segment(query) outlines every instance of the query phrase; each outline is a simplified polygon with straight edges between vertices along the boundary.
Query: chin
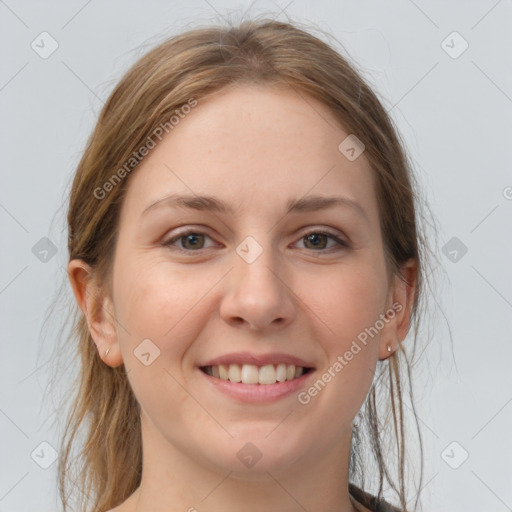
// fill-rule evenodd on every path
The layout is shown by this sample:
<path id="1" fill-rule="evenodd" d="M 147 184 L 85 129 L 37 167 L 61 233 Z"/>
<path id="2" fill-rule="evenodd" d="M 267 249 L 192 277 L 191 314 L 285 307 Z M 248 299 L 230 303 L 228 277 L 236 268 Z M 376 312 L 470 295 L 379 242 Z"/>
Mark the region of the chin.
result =
<path id="1" fill-rule="evenodd" d="M 287 470 L 298 464 L 300 459 L 304 456 L 303 449 L 308 443 L 301 442 L 297 436 L 278 434 L 277 429 L 273 432 L 270 428 L 260 429 L 249 428 L 239 433 L 225 445 L 219 446 L 219 450 L 225 449 L 222 453 L 218 453 L 210 459 L 225 471 L 233 472 L 233 478 L 248 481 L 265 481 L 269 479 L 268 471 L 272 474 Z"/>

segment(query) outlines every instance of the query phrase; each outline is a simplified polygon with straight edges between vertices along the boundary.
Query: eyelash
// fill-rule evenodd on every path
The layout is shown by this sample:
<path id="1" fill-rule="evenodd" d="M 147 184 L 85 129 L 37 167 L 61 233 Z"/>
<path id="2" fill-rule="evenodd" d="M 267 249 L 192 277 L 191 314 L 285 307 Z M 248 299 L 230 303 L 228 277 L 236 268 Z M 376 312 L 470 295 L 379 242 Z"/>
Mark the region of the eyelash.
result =
<path id="1" fill-rule="evenodd" d="M 193 230 L 189 229 L 162 243 L 164 247 L 184 253 L 200 253 L 210 248 L 203 248 L 195 250 L 185 249 L 173 246 L 174 243 L 191 234 L 198 235 L 203 235 L 210 238 L 207 234 L 199 230 Z M 309 249 L 310 251 L 317 252 L 325 252 L 329 253 L 333 250 L 341 250 L 350 248 L 349 243 L 344 240 L 339 238 L 336 234 L 323 230 L 312 230 L 305 233 L 299 238 L 301 240 L 313 234 L 319 234 L 324 235 L 333 240 L 338 244 L 339 248 L 333 247 L 326 249 L 321 249 L 317 250 L 313 249 Z"/>

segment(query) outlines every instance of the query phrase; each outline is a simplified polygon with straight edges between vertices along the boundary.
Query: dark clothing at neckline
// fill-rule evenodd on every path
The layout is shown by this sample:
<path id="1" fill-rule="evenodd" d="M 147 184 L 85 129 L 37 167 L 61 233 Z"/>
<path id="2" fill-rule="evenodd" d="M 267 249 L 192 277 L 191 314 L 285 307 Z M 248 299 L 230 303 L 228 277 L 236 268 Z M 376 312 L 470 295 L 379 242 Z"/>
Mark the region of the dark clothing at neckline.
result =
<path id="1" fill-rule="evenodd" d="M 399 509 L 382 499 L 378 500 L 377 497 L 370 494 L 364 491 L 358 487 L 351 483 L 349 485 L 349 492 L 352 497 L 359 503 L 366 507 L 373 512 L 404 512 L 400 509 Z"/>

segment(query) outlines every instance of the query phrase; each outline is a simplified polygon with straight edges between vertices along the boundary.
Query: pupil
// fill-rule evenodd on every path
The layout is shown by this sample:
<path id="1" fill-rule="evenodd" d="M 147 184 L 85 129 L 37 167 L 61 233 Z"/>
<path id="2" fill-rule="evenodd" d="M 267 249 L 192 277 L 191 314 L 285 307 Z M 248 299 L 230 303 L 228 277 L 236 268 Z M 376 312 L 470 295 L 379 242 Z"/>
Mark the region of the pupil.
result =
<path id="1" fill-rule="evenodd" d="M 200 235 L 194 234 L 190 234 L 185 237 L 186 243 L 186 244 L 192 240 L 191 244 L 193 248 L 194 247 L 197 245 L 197 240 Z"/>
<path id="2" fill-rule="evenodd" d="M 318 237 L 323 237 L 326 235 L 320 234 L 312 234 L 307 236 L 307 238 L 311 241 L 312 241 L 314 246 L 318 247 L 318 241 L 319 243 Z"/>

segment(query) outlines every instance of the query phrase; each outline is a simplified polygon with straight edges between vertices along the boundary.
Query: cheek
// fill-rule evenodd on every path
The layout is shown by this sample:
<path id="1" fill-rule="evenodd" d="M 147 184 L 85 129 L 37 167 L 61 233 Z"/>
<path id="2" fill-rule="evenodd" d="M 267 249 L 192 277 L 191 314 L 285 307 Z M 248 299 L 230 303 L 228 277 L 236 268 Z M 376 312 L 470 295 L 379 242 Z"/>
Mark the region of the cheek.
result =
<path id="1" fill-rule="evenodd" d="M 114 300 L 116 307 L 116 316 L 124 328 L 117 328 L 123 359 L 131 385 L 139 402 L 151 417 L 160 414 L 163 396 L 174 407 L 181 407 L 187 396 L 178 382 L 184 382 L 186 375 L 184 359 L 188 349 L 203 327 L 199 317 L 207 318 L 204 314 L 204 305 L 200 300 L 211 285 L 211 278 L 205 281 L 190 271 L 186 278 L 165 262 L 147 258 L 142 265 L 129 265 L 127 261 L 120 262 L 114 289 Z M 199 414 L 193 410 L 189 414 Z"/>
<path id="2" fill-rule="evenodd" d="M 364 401 L 373 380 L 378 357 L 380 333 L 374 330 L 381 313 L 385 313 L 386 281 L 378 267 L 370 265 L 358 268 L 343 269 L 329 278 L 314 296 L 310 294 L 309 305 L 321 321 L 315 322 L 319 329 L 316 333 L 317 339 L 320 340 L 327 359 L 327 367 L 322 369 L 318 376 L 323 383 L 317 383 L 319 403 L 336 404 L 336 407 L 325 407 L 321 415 L 324 421 L 332 422 L 336 425 L 345 424 L 356 415 Z M 316 389 L 311 389 L 311 395 L 315 395 Z"/>
<path id="3" fill-rule="evenodd" d="M 154 342 L 163 354 L 176 359 L 201 327 L 198 319 L 204 307 L 200 300 L 212 285 L 212 276 L 202 276 L 200 272 L 180 271 L 159 258 L 150 258 L 136 266 L 128 261 L 120 262 L 114 289 L 114 301 L 116 305 L 116 315 L 120 323 L 126 327 L 126 331 L 122 331 L 122 343 L 133 348 L 143 340 L 148 338 Z"/>
<path id="4" fill-rule="evenodd" d="M 339 353 L 340 350 L 345 350 L 352 340 L 357 339 L 358 335 L 375 324 L 380 314 L 384 312 L 386 293 L 386 282 L 379 270 L 369 265 L 362 268 L 345 268 L 323 280 L 323 285 L 318 287 L 314 295 L 310 295 L 311 307 L 323 322 L 329 343 L 330 352 Z"/>
<path id="5" fill-rule="evenodd" d="M 315 303 L 321 322 L 315 322 L 319 330 L 315 334 L 321 345 L 326 357 L 325 366 L 321 368 L 316 377 L 298 398 L 301 407 L 311 415 L 310 421 L 315 423 L 316 428 L 325 433 L 325 449 L 328 450 L 332 438 L 340 435 L 342 425 L 349 426 L 363 405 L 371 386 L 378 357 L 378 336 L 371 337 L 365 334 L 365 329 L 373 325 L 379 316 L 382 301 L 376 298 L 375 289 L 370 287 L 371 282 L 339 278 L 330 282 L 330 291 L 321 297 L 321 303 Z"/>

